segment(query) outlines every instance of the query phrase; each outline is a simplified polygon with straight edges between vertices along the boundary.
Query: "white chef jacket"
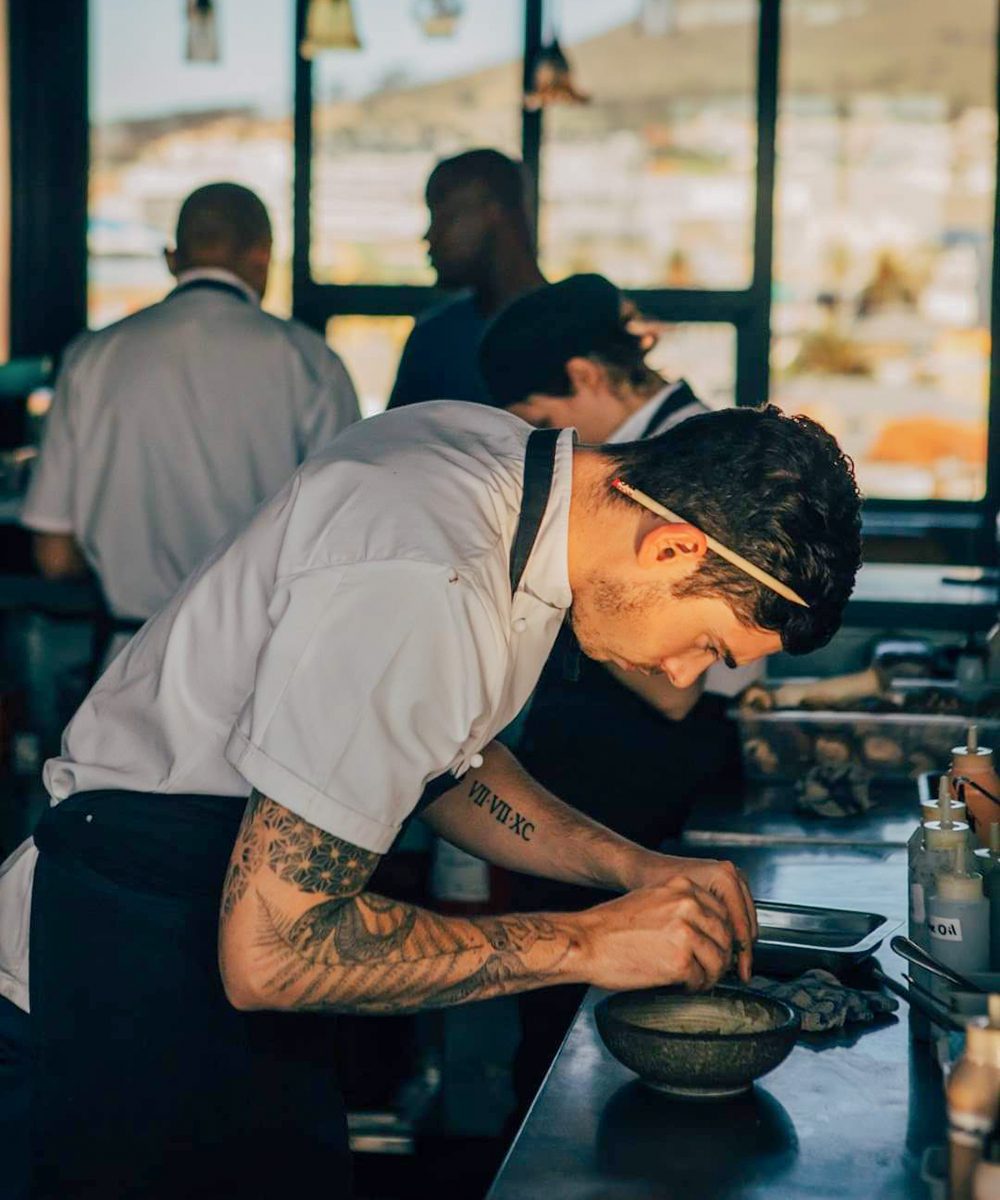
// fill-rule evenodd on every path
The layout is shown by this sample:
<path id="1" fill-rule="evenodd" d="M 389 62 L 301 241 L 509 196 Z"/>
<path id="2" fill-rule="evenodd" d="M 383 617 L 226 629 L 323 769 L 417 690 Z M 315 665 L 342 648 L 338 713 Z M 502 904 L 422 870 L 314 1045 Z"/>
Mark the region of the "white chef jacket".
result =
<path id="1" fill-rule="evenodd" d="M 510 597 L 509 556 L 519 516 L 528 425 L 502 410 L 464 403 L 430 402 L 383 414 L 346 430 L 329 449 L 309 460 L 239 533 L 216 551 L 117 657 L 92 690 L 64 732 L 61 756 L 45 764 L 44 779 L 54 804 L 78 791 L 110 788 L 246 797 L 254 786 L 316 826 L 374 852 L 387 851 L 429 780 L 449 769 L 459 775 L 522 707 L 537 681 L 571 601 L 567 561 L 573 430 L 559 434 L 550 500 L 516 595 Z M 37 852 L 28 843 L 0 868 L 0 993 L 27 1009 L 28 907 Z"/>
<path id="2" fill-rule="evenodd" d="M 22 511 L 21 523 L 37 532 L 72 534 L 100 582 L 113 615 L 145 619 L 158 609 L 215 544 L 288 480 L 297 466 L 360 416 L 354 388 L 341 360 L 307 327 L 262 312 L 257 294 L 230 271 L 201 269 L 181 274 L 178 287 L 204 279 L 225 284 L 233 291 L 203 288 L 176 291 L 154 305 L 100 332 L 82 335 L 68 350 L 58 381 L 40 453 Z"/>
<path id="3" fill-rule="evenodd" d="M 608 438 L 610 444 L 619 444 L 659 435 L 678 425 L 689 418 L 711 411 L 703 402 L 696 400 L 667 415 L 646 434 L 645 430 L 660 404 L 682 386 L 682 380 L 667 384 L 656 393 L 640 408 L 631 414 Z M 733 669 L 719 662 L 709 668 L 705 677 L 705 691 L 727 697 L 735 696 L 764 675 L 763 661 L 758 661 Z"/>

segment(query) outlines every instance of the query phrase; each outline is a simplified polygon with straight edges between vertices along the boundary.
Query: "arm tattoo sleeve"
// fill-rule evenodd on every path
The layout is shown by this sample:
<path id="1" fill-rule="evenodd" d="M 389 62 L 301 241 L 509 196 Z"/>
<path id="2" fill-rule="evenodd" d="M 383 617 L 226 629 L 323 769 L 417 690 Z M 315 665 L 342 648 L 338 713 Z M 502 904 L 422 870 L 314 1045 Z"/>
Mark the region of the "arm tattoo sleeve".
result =
<path id="1" fill-rule="evenodd" d="M 380 857 L 324 832 L 255 791 L 249 801 L 231 859 L 222 896 L 223 922 L 248 895 L 253 905 L 250 953 L 265 994 L 280 1008 L 395 1012 L 449 1005 L 536 986 L 546 982 L 569 952 L 573 940 L 557 919 L 532 914 L 472 919 L 447 918 L 361 890 Z M 268 872 L 318 901 L 298 916 L 285 911 L 280 890 L 267 885 Z"/>
<path id="2" fill-rule="evenodd" d="M 528 968 L 523 956 L 538 942 L 551 942 L 550 970 L 569 952 L 568 940 L 552 920 L 538 915 L 463 921 L 444 917 L 367 893 L 345 901 L 322 901 L 293 922 L 257 892 L 256 950 L 259 966 L 265 970 L 267 992 L 281 998 L 281 1008 L 398 1012 L 450 1005 L 540 985 L 546 978 Z"/>
<path id="3" fill-rule="evenodd" d="M 265 864 L 280 878 L 294 884 L 303 892 L 337 896 L 352 895 L 362 887 L 377 864 L 380 856 L 337 838 L 298 817 L 282 806 L 254 790 L 247 805 L 234 848 L 223 889 L 222 909 L 224 916 L 229 916 L 235 906 L 245 895 L 250 878 Z"/>

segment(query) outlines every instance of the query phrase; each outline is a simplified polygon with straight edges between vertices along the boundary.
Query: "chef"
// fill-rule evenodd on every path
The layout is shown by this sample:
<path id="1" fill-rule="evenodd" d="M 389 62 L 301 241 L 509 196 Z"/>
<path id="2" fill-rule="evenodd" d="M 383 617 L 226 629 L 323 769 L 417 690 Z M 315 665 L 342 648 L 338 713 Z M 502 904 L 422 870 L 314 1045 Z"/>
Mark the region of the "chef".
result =
<path id="1" fill-rule="evenodd" d="M 517 754 L 535 777 L 573 806 L 643 845 L 654 847 L 678 833 L 695 797 L 725 769 L 735 742 L 719 697 L 702 697 L 704 686 L 734 693 L 734 677 L 746 686 L 752 666 L 734 672 L 722 661 L 681 689 L 666 674 L 644 675 L 584 657 L 568 624 L 562 630 L 518 731 Z M 481 371 L 495 403 L 540 428 L 574 428 L 584 443 L 615 445 L 664 434 L 688 419 L 710 412 L 684 380 L 669 380 L 646 364 L 646 346 L 631 330 L 625 298 L 609 280 L 597 274 L 580 274 L 513 300 L 487 327 L 479 349 Z M 522 1037 L 514 1072 L 519 1117 L 530 1103 L 580 1001 L 579 989 L 559 988 L 520 997 Z M 511 881 L 517 908 L 581 908 L 592 898 L 583 889 L 519 874 Z M 663 762 L 670 762 L 669 782 L 663 778 Z"/>
<path id="2" fill-rule="evenodd" d="M 360 415 L 354 388 L 342 362 L 312 329 L 261 311 L 271 258 L 271 226 L 265 206 L 252 191 L 230 182 L 201 186 L 184 201 L 177 220 L 176 247 L 165 255 L 178 286 L 162 301 L 96 334 L 85 334 L 70 347 L 59 378 L 39 458 L 23 507 L 22 523 L 35 532 L 35 554 L 42 573 L 55 579 L 93 570 L 108 606 L 100 640 L 105 648 L 112 633 L 130 634 L 161 606 L 210 549 L 286 481 L 305 457 L 326 445 Z"/>
<path id="3" fill-rule="evenodd" d="M 618 453 L 575 446 L 571 431 L 535 431 L 514 416 L 485 406 L 439 401 L 358 423 L 303 466 L 236 536 L 220 546 L 111 664 L 65 730 L 62 754 L 44 767 L 53 806 L 0 874 L 0 989 L 29 1025 L 36 1195 L 119 1196 L 349 1194 L 346 1127 L 323 1039 L 330 1013 L 416 1011 L 571 981 L 623 988 L 671 983 L 708 988 L 733 964 L 748 978 L 756 917 L 744 879 L 730 863 L 670 858 L 645 850 L 570 809 L 532 780 L 493 737 L 525 703 L 567 614 L 587 655 L 641 672 L 663 671 L 684 687 L 718 657 L 748 662 L 784 647 L 799 653 L 824 643 L 838 626 L 859 562 L 859 500 L 849 461 L 818 425 L 771 410 L 716 413 Z M 368 891 L 370 873 L 417 810 L 438 834 L 501 865 L 621 893 L 581 913 L 448 918 Z M 658 502 L 677 510 L 670 520 L 652 510 Z"/>

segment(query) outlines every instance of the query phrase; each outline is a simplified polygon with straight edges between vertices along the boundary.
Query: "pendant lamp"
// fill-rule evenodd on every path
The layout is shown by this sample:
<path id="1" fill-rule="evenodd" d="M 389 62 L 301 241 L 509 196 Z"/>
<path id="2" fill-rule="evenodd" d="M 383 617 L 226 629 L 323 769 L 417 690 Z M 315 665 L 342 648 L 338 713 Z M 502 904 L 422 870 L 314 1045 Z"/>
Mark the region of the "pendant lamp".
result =
<path id="1" fill-rule="evenodd" d="M 535 111 L 553 104 L 587 104 L 591 97 L 578 88 L 573 77 L 573 70 L 559 43 L 553 15 L 550 7 L 546 23 L 547 33 L 533 63 L 530 76 L 532 83 L 531 90 L 525 94 L 523 102 L 526 111 Z"/>
<path id="2" fill-rule="evenodd" d="M 187 25 L 186 58 L 187 62 L 218 62 L 220 58 L 215 0 L 187 0 Z"/>
<path id="3" fill-rule="evenodd" d="M 306 15 L 305 35 L 300 46 L 300 53 L 304 58 L 311 59 L 318 53 L 329 50 L 361 49 L 350 0 L 309 0 Z"/>

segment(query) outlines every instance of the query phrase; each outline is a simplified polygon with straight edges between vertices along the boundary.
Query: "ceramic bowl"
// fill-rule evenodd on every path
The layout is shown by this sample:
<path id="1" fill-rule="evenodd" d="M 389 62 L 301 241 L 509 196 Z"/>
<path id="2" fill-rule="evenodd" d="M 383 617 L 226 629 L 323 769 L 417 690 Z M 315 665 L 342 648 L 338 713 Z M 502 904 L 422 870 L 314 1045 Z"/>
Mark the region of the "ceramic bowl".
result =
<path id="1" fill-rule="evenodd" d="M 605 1046 L 618 1061 L 638 1074 L 647 1085 L 661 1091 L 686 1098 L 713 1099 L 736 1095 L 749 1089 L 754 1081 L 778 1066 L 791 1051 L 801 1026 L 798 1014 L 785 1002 L 742 987 L 720 986 L 707 993 L 692 995 L 668 988 L 646 989 L 615 993 L 599 1002 L 594 1010 L 597 1027 Z"/>

